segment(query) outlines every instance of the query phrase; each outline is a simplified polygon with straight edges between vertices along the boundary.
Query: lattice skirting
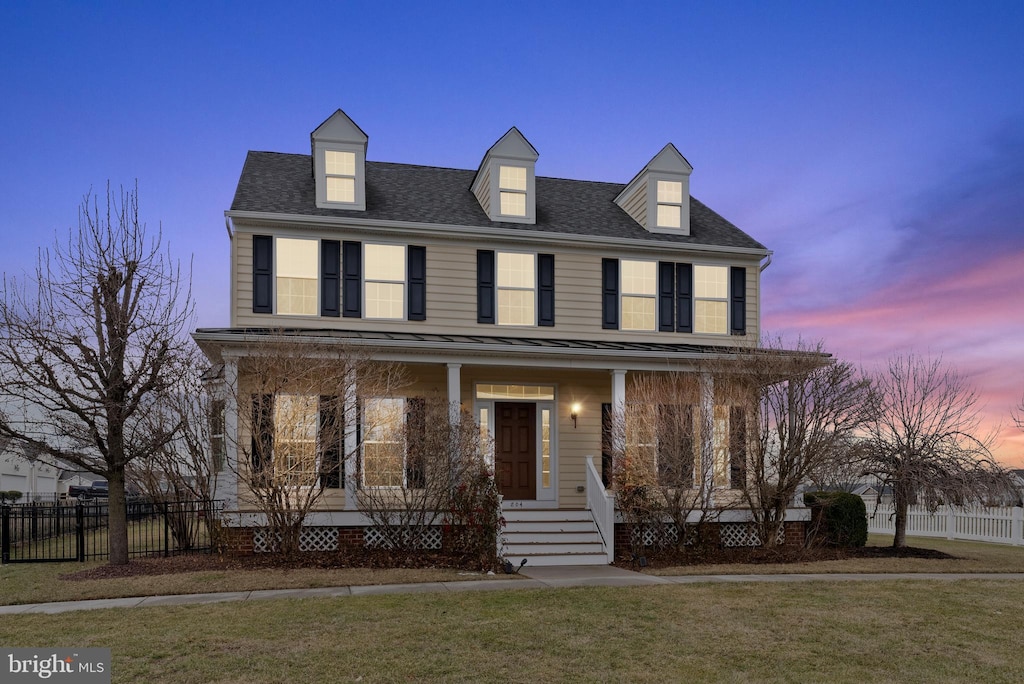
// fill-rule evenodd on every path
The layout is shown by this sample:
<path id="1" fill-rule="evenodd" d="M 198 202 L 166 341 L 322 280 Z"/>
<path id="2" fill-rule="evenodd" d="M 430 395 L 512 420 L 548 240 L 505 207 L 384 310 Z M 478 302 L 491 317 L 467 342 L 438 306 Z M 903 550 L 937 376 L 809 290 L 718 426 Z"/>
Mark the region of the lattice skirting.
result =
<path id="1" fill-rule="evenodd" d="M 304 527 L 301 531 L 299 541 L 299 550 L 303 552 L 324 552 L 337 551 L 339 547 L 338 540 L 338 527 Z M 281 537 L 264 528 L 253 529 L 253 550 L 257 553 L 277 552 Z"/>
<path id="2" fill-rule="evenodd" d="M 726 547 L 760 547 L 762 543 L 757 530 L 751 523 L 721 523 L 720 528 L 720 537 L 722 545 Z M 777 537 L 777 544 L 782 545 L 785 539 L 785 531 L 784 526 L 780 526 Z"/>
<path id="3" fill-rule="evenodd" d="M 437 526 L 429 526 L 414 531 L 406 530 L 404 541 L 408 543 L 411 536 L 417 535 L 419 539 L 412 539 L 411 546 L 427 550 L 440 550 L 442 546 L 442 528 Z M 364 545 L 369 548 L 389 548 L 394 545 L 382 529 L 378 527 L 367 527 L 364 531 Z"/>

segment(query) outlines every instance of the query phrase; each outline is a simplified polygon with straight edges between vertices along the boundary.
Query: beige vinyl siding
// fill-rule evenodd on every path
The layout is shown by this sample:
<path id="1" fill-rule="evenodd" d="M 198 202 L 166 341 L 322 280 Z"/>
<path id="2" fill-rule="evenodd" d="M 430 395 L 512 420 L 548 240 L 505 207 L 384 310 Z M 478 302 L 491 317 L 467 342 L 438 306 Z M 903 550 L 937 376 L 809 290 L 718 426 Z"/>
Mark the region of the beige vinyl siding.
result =
<path id="1" fill-rule="evenodd" d="M 482 176 L 475 192 L 474 193 L 486 215 L 490 215 L 491 182 L 490 184 L 491 165 L 487 164 L 482 172 Z"/>
<path id="2" fill-rule="evenodd" d="M 647 213 L 647 183 L 643 182 L 636 190 L 623 204 L 622 207 L 631 217 L 641 225 L 646 227 Z"/>
<path id="3" fill-rule="evenodd" d="M 601 339 L 634 342 L 663 342 L 730 346 L 738 340 L 733 336 L 603 330 L 601 326 L 601 260 L 609 256 L 642 260 L 745 266 L 747 270 L 747 339 L 755 340 L 759 331 L 759 262 L 755 259 L 693 257 L 684 253 L 668 253 L 656 250 L 625 252 L 608 247 L 602 250 L 588 247 L 541 245 L 532 249 L 529 245 L 496 242 L 492 240 L 439 240 L 428 235 L 396 238 L 381 232 L 373 236 L 353 232 L 273 229 L 247 226 L 236 230 L 234 264 L 237 295 L 232 312 L 232 327 L 307 327 L 433 334 L 504 335 L 561 339 Z M 312 316 L 283 316 L 252 313 L 252 234 L 280 235 L 366 242 L 377 240 L 427 246 L 427 316 L 425 321 L 390 321 Z M 478 249 L 524 251 L 555 254 L 555 327 L 501 326 L 477 323 L 476 253 Z"/>

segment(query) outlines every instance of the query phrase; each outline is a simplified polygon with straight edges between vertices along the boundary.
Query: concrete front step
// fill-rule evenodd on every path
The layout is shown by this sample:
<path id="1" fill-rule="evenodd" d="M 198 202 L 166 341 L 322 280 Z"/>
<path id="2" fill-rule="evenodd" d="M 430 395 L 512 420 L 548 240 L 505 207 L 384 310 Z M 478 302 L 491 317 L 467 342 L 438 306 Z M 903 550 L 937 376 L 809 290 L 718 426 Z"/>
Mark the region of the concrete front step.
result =
<path id="1" fill-rule="evenodd" d="M 528 509 L 508 508 L 503 505 L 502 512 L 503 516 L 507 522 L 520 521 L 592 521 L 591 511 L 583 510 L 536 509 Z"/>
<path id="2" fill-rule="evenodd" d="M 569 521 L 556 520 L 540 521 L 510 521 L 506 520 L 505 535 L 511 532 L 520 533 L 528 533 L 533 532 L 538 533 L 555 531 L 568 533 L 589 532 L 594 531 L 595 527 L 592 520 Z"/>
<path id="3" fill-rule="evenodd" d="M 544 529 L 540 530 L 505 529 L 503 533 L 506 543 L 525 543 L 529 542 L 541 544 L 558 543 L 558 544 L 600 541 L 600 537 L 592 525 L 589 529 L 582 531 L 573 531 L 569 532 L 561 530 Z"/>
<path id="4" fill-rule="evenodd" d="M 608 565 L 607 555 L 602 552 L 597 554 L 591 553 L 567 554 L 546 554 L 514 555 L 506 555 L 505 558 L 512 563 L 514 568 L 519 568 L 523 558 L 528 559 L 525 568 L 543 566 L 601 565 Z"/>
<path id="5" fill-rule="evenodd" d="M 592 565 L 607 565 L 607 556 L 598 530 L 590 512 L 585 510 L 531 509 L 503 509 L 506 525 L 504 533 L 504 556 L 517 567 L 524 557 L 528 566 Z"/>

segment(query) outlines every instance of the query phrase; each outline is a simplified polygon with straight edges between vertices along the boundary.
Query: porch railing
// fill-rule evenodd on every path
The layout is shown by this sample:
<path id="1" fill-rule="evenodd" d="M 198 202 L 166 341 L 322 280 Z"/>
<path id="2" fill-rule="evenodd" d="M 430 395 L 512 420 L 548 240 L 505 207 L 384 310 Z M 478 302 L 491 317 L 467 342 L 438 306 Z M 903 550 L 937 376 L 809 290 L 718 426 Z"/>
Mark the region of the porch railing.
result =
<path id="1" fill-rule="evenodd" d="M 589 455 L 586 458 L 586 487 L 587 509 L 591 511 L 594 520 L 600 534 L 609 564 L 614 561 L 614 542 L 615 500 L 614 495 L 606 490 L 602 481 L 600 474 L 595 465 L 593 456 Z"/>
<path id="2" fill-rule="evenodd" d="M 981 541 L 1017 545 L 1024 545 L 1024 510 L 1020 507 L 982 507 L 940 506 L 933 512 L 925 506 L 909 506 L 906 533 L 911 536 L 934 537 L 955 540 Z M 871 515 L 873 506 L 869 504 L 869 531 L 873 533 L 894 533 L 895 527 L 891 506 L 881 506 Z"/>

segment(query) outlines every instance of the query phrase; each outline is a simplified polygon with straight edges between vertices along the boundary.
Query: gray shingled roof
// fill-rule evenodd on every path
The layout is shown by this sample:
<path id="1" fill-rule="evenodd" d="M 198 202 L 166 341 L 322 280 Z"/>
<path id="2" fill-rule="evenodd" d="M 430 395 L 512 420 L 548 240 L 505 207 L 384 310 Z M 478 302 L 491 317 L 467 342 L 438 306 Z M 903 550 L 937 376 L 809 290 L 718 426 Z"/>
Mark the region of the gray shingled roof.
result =
<path id="1" fill-rule="evenodd" d="M 626 187 L 622 184 L 536 177 L 536 225 L 490 221 L 469 188 L 476 171 L 380 162 L 366 162 L 366 211 L 354 211 L 316 208 L 311 156 L 307 155 L 249 151 L 230 210 L 331 217 L 348 217 L 383 220 L 501 228 L 518 232 L 538 231 L 612 238 L 761 249 L 765 247 L 699 201 L 690 197 L 691 236 L 652 234 L 638 224 L 615 203 L 614 198 Z"/>

